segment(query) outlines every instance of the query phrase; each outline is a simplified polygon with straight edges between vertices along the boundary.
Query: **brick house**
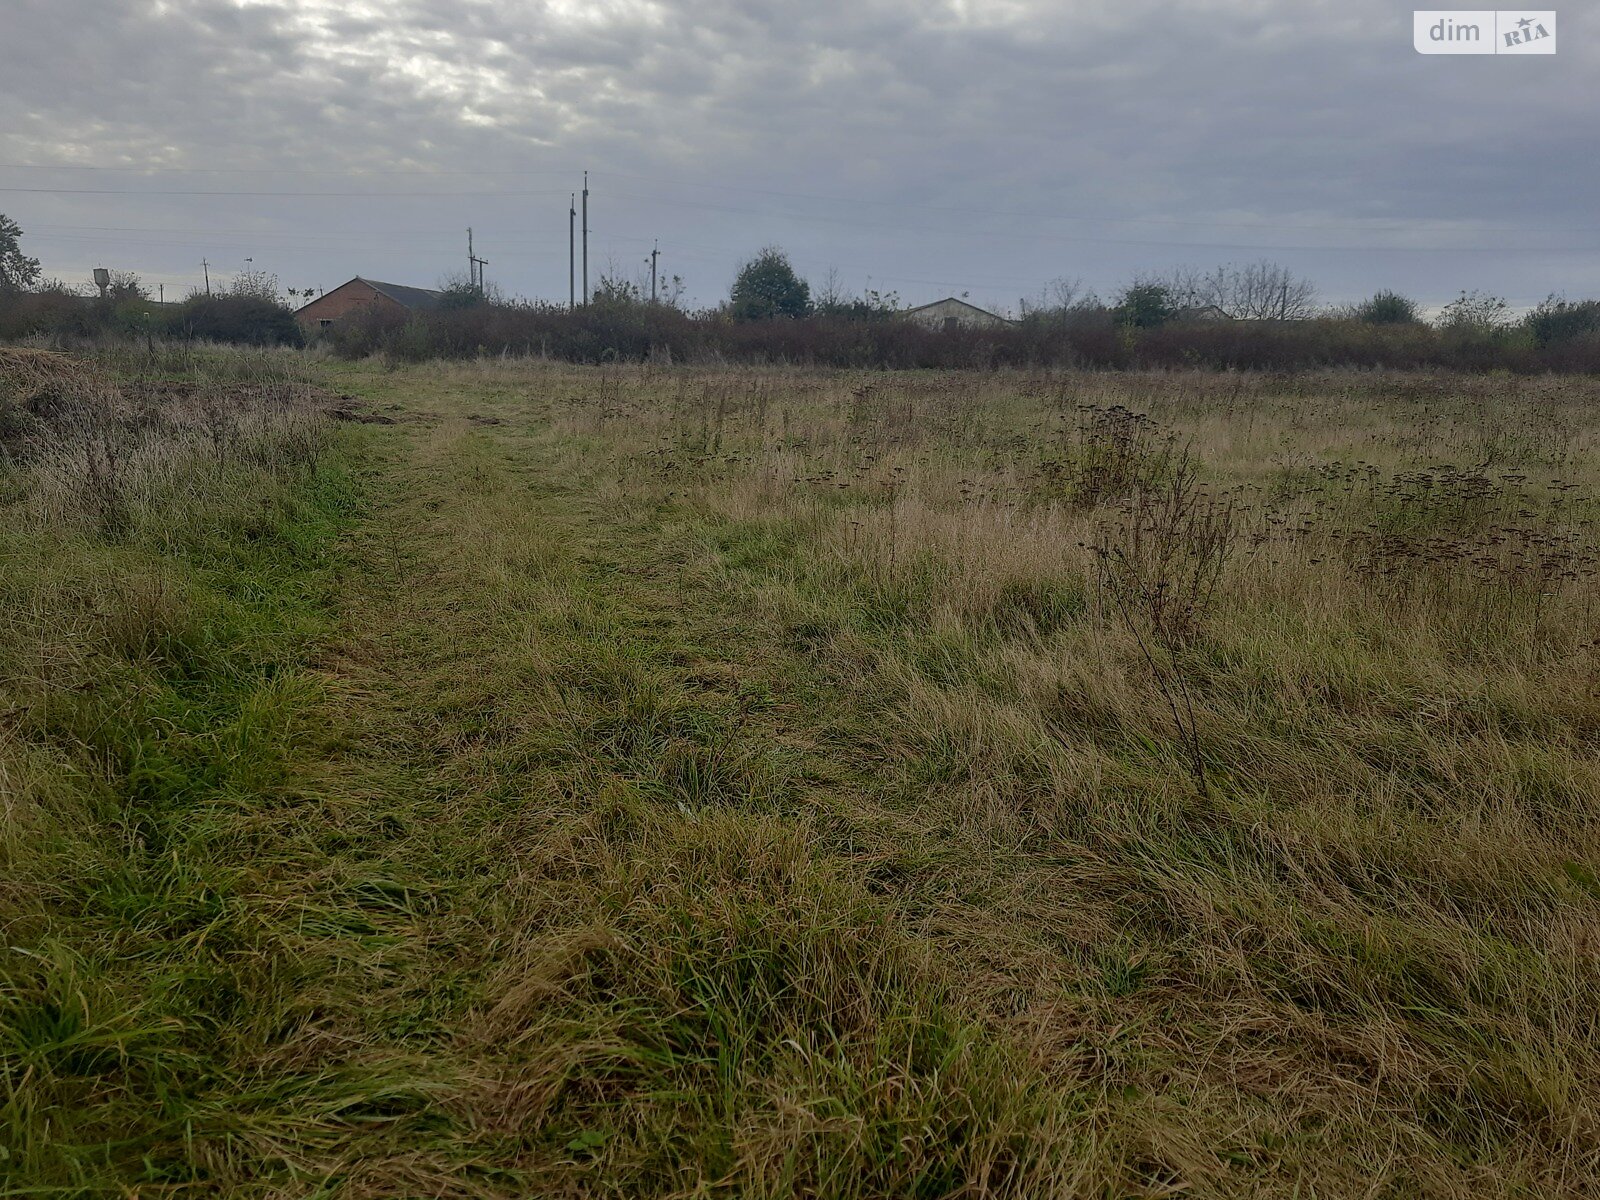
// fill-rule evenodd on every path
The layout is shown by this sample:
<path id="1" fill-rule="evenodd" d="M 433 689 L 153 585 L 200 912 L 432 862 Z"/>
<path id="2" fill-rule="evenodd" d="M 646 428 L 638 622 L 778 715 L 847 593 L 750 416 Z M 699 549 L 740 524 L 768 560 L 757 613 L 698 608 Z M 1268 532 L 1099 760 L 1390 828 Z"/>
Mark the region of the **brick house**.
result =
<path id="1" fill-rule="evenodd" d="M 403 316 L 413 311 L 437 308 L 442 297 L 439 291 L 380 282 L 357 277 L 321 295 L 296 311 L 294 315 L 305 334 L 312 335 L 357 312 L 380 311 Z"/>

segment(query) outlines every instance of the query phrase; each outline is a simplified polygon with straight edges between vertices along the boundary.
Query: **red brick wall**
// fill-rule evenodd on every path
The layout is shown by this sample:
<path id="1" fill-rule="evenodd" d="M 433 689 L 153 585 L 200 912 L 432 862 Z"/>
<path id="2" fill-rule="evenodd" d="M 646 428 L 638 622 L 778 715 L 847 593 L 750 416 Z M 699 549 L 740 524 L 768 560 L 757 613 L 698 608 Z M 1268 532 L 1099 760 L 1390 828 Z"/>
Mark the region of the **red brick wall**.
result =
<path id="1" fill-rule="evenodd" d="M 315 333 L 325 321 L 337 321 L 360 309 L 376 306 L 402 314 L 407 312 L 405 307 L 378 292 L 363 281 L 353 280 L 314 300 L 294 314 L 304 330 L 309 333 Z"/>

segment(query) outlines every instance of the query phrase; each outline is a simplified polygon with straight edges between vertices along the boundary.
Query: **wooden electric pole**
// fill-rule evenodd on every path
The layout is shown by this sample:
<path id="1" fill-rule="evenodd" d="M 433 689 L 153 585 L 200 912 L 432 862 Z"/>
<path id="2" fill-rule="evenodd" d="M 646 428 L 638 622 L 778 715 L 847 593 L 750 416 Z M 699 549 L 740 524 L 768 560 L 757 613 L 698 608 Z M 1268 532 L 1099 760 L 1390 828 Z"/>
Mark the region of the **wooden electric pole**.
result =
<path id="1" fill-rule="evenodd" d="M 473 230 L 469 227 L 467 231 L 469 266 L 469 285 L 473 291 L 481 296 L 485 286 L 485 276 L 483 268 L 489 265 L 487 261 L 475 255 L 473 247 Z"/>
<path id="2" fill-rule="evenodd" d="M 205 283 L 205 294 L 210 298 L 211 292 L 209 284 L 209 268 L 207 259 L 202 260 Z"/>
<path id="3" fill-rule="evenodd" d="M 572 193 L 569 198 L 569 310 L 576 309 L 576 236 L 575 232 L 576 208 L 576 194 Z"/>
<path id="4" fill-rule="evenodd" d="M 588 173 L 585 170 L 582 195 L 582 275 L 584 302 L 585 307 L 589 302 L 588 243 L 588 204 L 589 190 L 587 177 Z"/>
<path id="5" fill-rule="evenodd" d="M 652 254 L 650 258 L 651 264 L 651 304 L 657 303 L 657 261 L 659 257 L 658 241 L 653 244 Z"/>

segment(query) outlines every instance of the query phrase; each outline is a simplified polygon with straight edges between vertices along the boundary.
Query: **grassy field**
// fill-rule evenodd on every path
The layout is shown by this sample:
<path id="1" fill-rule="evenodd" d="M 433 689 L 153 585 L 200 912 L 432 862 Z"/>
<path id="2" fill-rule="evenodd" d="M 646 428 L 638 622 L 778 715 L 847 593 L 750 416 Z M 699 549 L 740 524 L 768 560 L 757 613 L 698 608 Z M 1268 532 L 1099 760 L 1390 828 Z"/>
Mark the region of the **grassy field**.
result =
<path id="1" fill-rule="evenodd" d="M 1356 1197 L 1591 1196 L 1600 1180 L 1600 551 L 1600 385 L 1581 380 L 1388 376 L 904 374 L 512 364 L 317 367 L 268 355 L 92 364 L 0 362 L 16 395 L 0 483 L 0 1196 Z"/>

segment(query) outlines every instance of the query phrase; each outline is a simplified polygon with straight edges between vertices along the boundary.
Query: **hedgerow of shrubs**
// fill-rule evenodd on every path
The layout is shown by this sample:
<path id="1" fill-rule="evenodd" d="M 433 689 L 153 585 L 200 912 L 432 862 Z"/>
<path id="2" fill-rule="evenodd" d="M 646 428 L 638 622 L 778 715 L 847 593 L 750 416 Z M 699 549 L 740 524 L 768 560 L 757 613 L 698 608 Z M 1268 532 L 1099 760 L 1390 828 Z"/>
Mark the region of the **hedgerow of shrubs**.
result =
<path id="1" fill-rule="evenodd" d="M 39 336 L 68 341 L 103 336 L 150 336 L 262 346 L 303 345 L 303 334 L 290 309 L 266 297 L 248 294 L 194 295 L 178 304 L 158 305 L 139 295 L 122 298 L 85 297 L 64 288 L 52 287 L 0 296 L 0 341 Z"/>
<path id="2" fill-rule="evenodd" d="M 779 363 L 870 369 L 1026 368 L 1296 370 L 1336 367 L 1517 372 L 1600 372 L 1600 302 L 1551 299 L 1515 322 L 1474 293 L 1465 295 L 1434 325 L 1410 318 L 1400 300 L 1302 320 L 1190 320 L 1168 314 L 1142 323 L 1118 308 L 1086 307 L 1037 315 L 989 328 L 934 329 L 883 314 L 820 310 L 803 317 L 741 319 L 730 309 L 690 313 L 668 305 L 608 295 L 584 307 L 485 301 L 405 314 L 368 310 L 321 332 L 316 339 L 339 355 L 355 358 L 381 353 L 401 362 L 474 357 L 486 354 L 533 355 L 589 364 L 617 361 Z M 61 341 L 111 334 L 264 345 L 301 345 L 304 337 L 289 308 L 258 295 L 193 296 L 179 305 L 159 306 L 135 299 L 114 303 L 51 289 L 0 297 L 0 341 L 40 334 Z"/>
<path id="3" fill-rule="evenodd" d="M 1532 321 L 1509 327 L 1435 326 L 1416 321 L 1375 322 L 1350 315 L 1293 321 L 1169 321 L 1144 328 L 1118 321 L 1109 309 L 1075 313 L 1067 320 L 1028 320 L 991 328 L 931 329 L 906 320 L 864 320 L 825 315 L 760 321 L 738 320 L 725 313 L 689 314 L 666 305 L 593 304 L 573 310 L 553 305 L 486 305 L 400 317 L 375 312 L 340 323 L 322 335 L 335 352 L 352 358 L 381 353 L 405 361 L 498 354 L 535 355 L 576 362 L 647 361 L 786 363 L 853 368 L 934 369 L 1059 366 L 1098 369 L 1203 368 L 1225 370 L 1291 370 L 1332 367 L 1419 369 L 1600 372 L 1600 331 L 1585 327 L 1541 340 Z"/>

